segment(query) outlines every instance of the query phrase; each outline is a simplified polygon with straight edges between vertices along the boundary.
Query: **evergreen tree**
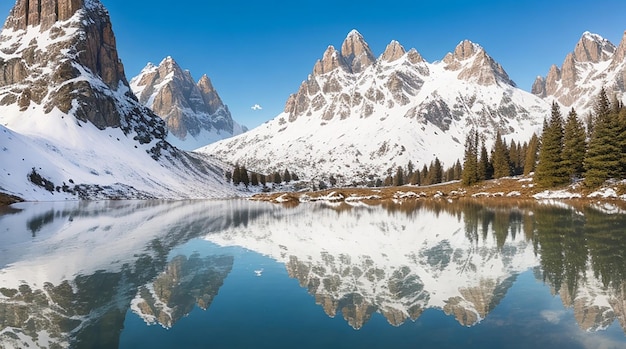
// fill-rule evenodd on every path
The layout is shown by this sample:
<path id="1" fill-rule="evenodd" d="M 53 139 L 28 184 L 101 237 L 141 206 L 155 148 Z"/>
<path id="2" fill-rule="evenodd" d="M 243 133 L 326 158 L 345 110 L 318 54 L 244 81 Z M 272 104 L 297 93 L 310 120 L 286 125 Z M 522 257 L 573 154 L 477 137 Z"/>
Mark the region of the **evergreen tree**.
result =
<path id="1" fill-rule="evenodd" d="M 396 186 L 400 186 L 404 185 L 404 175 L 402 167 L 398 166 L 396 173 L 393 180 L 393 185 Z"/>
<path id="2" fill-rule="evenodd" d="M 282 179 L 279 172 L 277 171 L 276 170 L 273 174 L 273 181 L 275 184 L 279 184 L 282 183 Z"/>
<path id="3" fill-rule="evenodd" d="M 539 145 L 539 137 L 534 133 L 528 144 L 525 154 L 524 166 L 524 170 L 523 174 L 526 176 L 535 171 L 535 166 L 537 161 Z"/>
<path id="4" fill-rule="evenodd" d="M 242 183 L 247 187 L 249 186 L 250 182 L 250 180 L 247 169 L 246 170 L 245 166 L 241 166 L 243 167 L 240 167 L 239 175 Z"/>
<path id="5" fill-rule="evenodd" d="M 583 163 L 586 151 L 586 134 L 584 125 L 579 119 L 574 109 L 572 108 L 565 123 L 564 129 L 563 146 L 563 150 L 562 154 L 563 160 L 563 164 L 566 168 L 570 178 L 579 178 L 583 175 L 584 169 Z"/>
<path id="6" fill-rule="evenodd" d="M 562 162 L 563 136 L 563 122 L 559 107 L 554 101 L 552 107 L 551 116 L 549 122 L 544 122 L 544 127 L 542 135 L 541 146 L 539 152 L 538 161 L 535 172 L 535 180 L 538 185 L 542 187 L 552 187 L 565 184 L 569 181 L 569 177 L 567 171 Z"/>
<path id="7" fill-rule="evenodd" d="M 420 185 L 421 183 L 421 175 L 420 171 L 414 171 L 409 180 L 409 183 L 412 185 Z"/>
<path id="8" fill-rule="evenodd" d="M 288 169 L 285 169 L 284 173 L 282 179 L 283 177 L 283 182 L 284 180 L 287 184 L 288 183 L 292 180 L 290 172 L 289 173 Z"/>
<path id="9" fill-rule="evenodd" d="M 430 184 L 434 184 L 441 183 L 443 179 L 443 167 L 439 159 L 436 157 L 434 161 L 432 162 L 431 163 L 428 171 L 429 181 Z"/>
<path id="10" fill-rule="evenodd" d="M 619 126 L 619 136 L 618 138 L 621 156 L 620 159 L 620 178 L 626 178 L 626 108 L 622 103 L 617 114 L 617 118 Z"/>
<path id="11" fill-rule="evenodd" d="M 240 173 L 240 168 L 238 164 L 236 164 L 233 170 L 232 176 L 233 184 L 236 185 L 240 184 L 242 181 Z"/>
<path id="12" fill-rule="evenodd" d="M 513 175 L 517 175 L 518 173 L 517 174 L 519 167 L 520 162 L 518 145 L 512 140 L 511 141 L 508 150 L 510 163 L 511 173 Z"/>
<path id="13" fill-rule="evenodd" d="M 428 178 L 429 173 L 428 172 L 428 168 L 426 164 L 425 164 L 421 172 L 420 176 L 422 184 L 423 185 L 428 185 L 433 184 L 429 182 L 429 176 Z"/>
<path id="14" fill-rule="evenodd" d="M 407 170 L 406 177 L 409 178 L 413 175 L 415 169 L 414 166 L 413 162 L 410 160 L 409 159 L 407 166 Z"/>
<path id="15" fill-rule="evenodd" d="M 478 171 L 477 173 L 478 181 L 483 181 L 492 178 L 489 174 L 490 163 L 489 154 L 488 154 L 484 139 L 481 141 L 480 154 L 478 160 Z"/>
<path id="16" fill-rule="evenodd" d="M 511 170 L 509 156 L 507 146 L 505 142 L 502 140 L 499 130 L 496 135 L 496 138 L 494 146 L 492 160 L 494 172 L 494 178 L 496 179 L 504 177 L 507 177 L 511 175 Z"/>
<path id="17" fill-rule="evenodd" d="M 259 184 L 259 175 L 256 173 L 251 173 L 250 176 L 250 185 L 254 186 L 258 186 Z"/>
<path id="18" fill-rule="evenodd" d="M 584 162 L 584 167 L 586 171 L 585 178 L 585 184 L 590 187 L 596 187 L 600 185 L 609 178 L 614 178 L 620 175 L 621 165 L 620 167 L 621 159 L 620 134 L 618 116 L 614 114 L 610 107 L 605 91 L 602 88 L 595 105 L 596 114 L 594 118 L 593 132 L 590 137 L 588 148 Z"/>
<path id="19" fill-rule="evenodd" d="M 265 187 L 267 183 L 267 178 L 265 174 L 260 174 L 259 177 L 259 181 L 261 185 Z"/>
<path id="20" fill-rule="evenodd" d="M 463 185 L 471 185 L 476 183 L 479 179 L 478 160 L 477 145 L 478 132 L 472 129 L 466 138 L 462 178 L 461 179 Z M 424 176 L 421 178 L 425 178 Z"/>
<path id="21" fill-rule="evenodd" d="M 462 171 L 462 166 L 459 159 L 455 164 L 454 169 L 453 180 L 459 180 L 461 179 Z"/>

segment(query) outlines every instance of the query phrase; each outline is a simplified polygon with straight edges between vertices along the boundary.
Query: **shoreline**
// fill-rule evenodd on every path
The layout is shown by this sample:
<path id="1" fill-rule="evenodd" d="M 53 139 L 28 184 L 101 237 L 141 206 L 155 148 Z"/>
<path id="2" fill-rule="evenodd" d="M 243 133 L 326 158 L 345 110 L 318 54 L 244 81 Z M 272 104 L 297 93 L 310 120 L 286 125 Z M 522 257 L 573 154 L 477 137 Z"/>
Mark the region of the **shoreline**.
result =
<path id="1" fill-rule="evenodd" d="M 448 200 L 469 199 L 493 201 L 540 201 L 547 200 L 570 201 L 585 203 L 609 202 L 617 204 L 626 208 L 626 182 L 620 182 L 593 190 L 586 188 L 580 183 L 562 187 L 549 189 L 536 188 L 532 182 L 532 178 L 524 177 L 508 177 L 500 179 L 486 181 L 470 186 L 463 186 L 459 181 L 426 186 L 407 185 L 392 187 L 358 188 L 334 188 L 316 191 L 259 193 L 254 195 L 249 199 L 288 205 L 296 205 L 301 203 L 321 201 L 341 203 L 361 202 L 365 204 L 373 204 L 389 202 L 402 202 L 410 200 Z"/>

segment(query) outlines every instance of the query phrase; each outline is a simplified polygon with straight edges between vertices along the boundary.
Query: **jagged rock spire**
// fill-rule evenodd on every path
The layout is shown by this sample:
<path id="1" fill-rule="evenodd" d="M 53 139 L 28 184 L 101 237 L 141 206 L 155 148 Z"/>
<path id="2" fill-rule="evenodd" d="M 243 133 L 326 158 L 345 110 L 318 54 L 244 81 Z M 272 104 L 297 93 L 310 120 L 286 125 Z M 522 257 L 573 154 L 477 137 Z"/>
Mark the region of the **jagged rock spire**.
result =
<path id="1" fill-rule="evenodd" d="M 406 52 L 404 48 L 398 41 L 394 40 L 392 40 L 387 46 L 381 57 L 381 60 L 385 61 L 390 62 L 397 60 L 403 56 Z"/>
<path id="2" fill-rule="evenodd" d="M 325 74 L 334 70 L 344 65 L 343 59 L 332 45 L 330 45 L 323 54 L 323 58 L 315 63 L 314 69 L 313 71 L 314 75 L 318 75 Z"/>
<path id="3" fill-rule="evenodd" d="M 453 52 L 446 55 L 443 60 L 446 70 L 459 71 L 458 78 L 467 81 L 474 81 L 481 85 L 488 85 L 504 83 L 515 87 L 515 83 L 509 77 L 501 65 L 490 56 L 486 52 L 481 46 L 468 40 L 464 40 L 458 44 Z"/>
<path id="4" fill-rule="evenodd" d="M 612 43 L 598 35 L 589 32 L 585 32 L 578 42 L 574 50 L 573 58 L 579 62 L 589 62 L 596 63 L 610 59 L 615 51 L 615 47 Z"/>
<path id="5" fill-rule="evenodd" d="M 348 35 L 344 41 L 341 48 L 341 54 L 347 66 L 352 73 L 360 73 L 375 62 L 375 58 L 369 46 L 365 41 L 362 35 L 357 30 L 352 30 Z"/>
<path id="6" fill-rule="evenodd" d="M 64 21 L 72 17 L 84 4 L 85 0 L 18 0 L 11 12 L 5 24 L 5 28 L 10 28 L 16 30 L 25 30 L 29 26 L 41 26 L 40 32 L 48 30 L 56 21 Z"/>

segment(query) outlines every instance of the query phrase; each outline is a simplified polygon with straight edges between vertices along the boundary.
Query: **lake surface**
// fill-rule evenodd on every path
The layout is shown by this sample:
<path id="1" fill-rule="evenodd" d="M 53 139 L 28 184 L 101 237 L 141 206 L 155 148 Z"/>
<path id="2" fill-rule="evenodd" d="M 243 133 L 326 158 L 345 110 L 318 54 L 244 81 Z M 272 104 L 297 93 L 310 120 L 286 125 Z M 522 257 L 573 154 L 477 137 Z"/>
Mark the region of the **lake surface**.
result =
<path id="1" fill-rule="evenodd" d="M 626 348 L 626 214 L 611 206 L 572 207 L 562 204 L 538 203 L 485 205 L 474 202 L 408 202 L 376 206 L 312 203 L 289 208 L 265 203 L 232 200 L 226 201 L 116 201 L 19 204 L 0 214 L 0 348 L 436 348 Z"/>

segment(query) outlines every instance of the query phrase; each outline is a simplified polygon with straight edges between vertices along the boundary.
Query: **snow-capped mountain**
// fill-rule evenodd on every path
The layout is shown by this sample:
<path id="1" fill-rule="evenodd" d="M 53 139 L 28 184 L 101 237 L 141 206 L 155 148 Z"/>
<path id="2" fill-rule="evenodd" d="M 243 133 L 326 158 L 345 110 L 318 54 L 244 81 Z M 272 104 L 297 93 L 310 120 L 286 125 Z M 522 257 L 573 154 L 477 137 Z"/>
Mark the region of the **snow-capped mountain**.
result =
<path id="1" fill-rule="evenodd" d="M 392 41 L 377 60 L 362 36 L 355 30 L 348 34 L 339 51 L 329 46 L 297 93 L 290 96 L 283 112 L 274 119 L 242 135 L 210 145 L 199 150 L 229 162 L 244 164 L 249 169 L 261 172 L 289 169 L 296 171 L 303 178 L 327 178 L 332 175 L 348 183 L 361 181 L 370 175 L 381 176 L 388 169 L 406 165 L 410 160 L 419 167 L 427 165 L 437 157 L 447 166 L 452 166 L 458 158 L 462 161 L 466 136 L 472 128 L 479 130 L 490 142 L 498 129 L 508 140 L 527 141 L 534 132 L 540 131 L 543 119 L 549 112 L 547 103 L 536 96 L 516 88 L 502 67 L 489 56 L 482 47 L 469 41 L 463 41 L 440 61 L 428 64 L 414 48 L 407 52 L 397 41 Z"/>
<path id="2" fill-rule="evenodd" d="M 625 97 L 626 87 L 626 32 L 618 47 L 606 39 L 596 34 L 585 31 L 572 52 L 567 55 L 561 67 L 553 65 L 545 78 L 541 76 L 537 77 L 532 88 L 532 93 L 547 100 L 555 100 L 567 108 L 575 108 L 579 116 L 593 111 L 594 104 L 601 88 L 604 87 L 608 95 L 611 99 L 615 96 L 623 101 Z"/>
<path id="3" fill-rule="evenodd" d="M 220 162 L 201 155 L 182 152 L 165 141 L 167 131 L 163 121 L 138 101 L 130 89 L 117 53 L 116 44 L 108 12 L 98 0 L 51 0 L 39 5 L 27 0 L 16 1 L 0 35 L 0 185 L 0 190 L 27 200 L 55 200 L 73 198 L 173 198 L 230 196 L 237 195 L 224 180 Z"/>
<path id="4" fill-rule="evenodd" d="M 248 129 L 234 121 L 228 108 L 222 101 L 207 75 L 203 75 L 197 83 L 193 80 L 190 71 L 182 69 L 173 58 L 167 57 L 157 66 L 150 63 L 141 71 L 139 75 L 131 79 L 130 84 L 131 88 L 141 102 L 165 120 L 169 133 L 166 139 L 172 144 L 183 150 L 193 150 L 211 143 L 243 133 Z"/>

